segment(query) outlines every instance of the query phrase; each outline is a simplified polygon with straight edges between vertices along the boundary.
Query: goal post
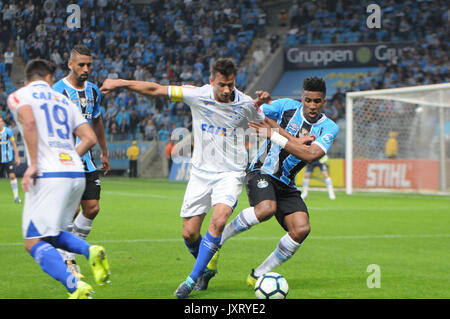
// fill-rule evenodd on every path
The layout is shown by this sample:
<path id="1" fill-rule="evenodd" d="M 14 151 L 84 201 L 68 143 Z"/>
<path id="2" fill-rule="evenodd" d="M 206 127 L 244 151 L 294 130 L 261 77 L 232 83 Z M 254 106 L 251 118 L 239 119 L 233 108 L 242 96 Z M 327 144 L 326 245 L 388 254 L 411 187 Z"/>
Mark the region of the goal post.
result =
<path id="1" fill-rule="evenodd" d="M 376 190 L 399 191 L 428 192 L 449 192 L 450 176 L 450 83 L 438 84 L 399 88 L 352 92 L 346 93 L 346 124 L 345 177 L 346 193 L 350 194 L 357 190 Z"/>

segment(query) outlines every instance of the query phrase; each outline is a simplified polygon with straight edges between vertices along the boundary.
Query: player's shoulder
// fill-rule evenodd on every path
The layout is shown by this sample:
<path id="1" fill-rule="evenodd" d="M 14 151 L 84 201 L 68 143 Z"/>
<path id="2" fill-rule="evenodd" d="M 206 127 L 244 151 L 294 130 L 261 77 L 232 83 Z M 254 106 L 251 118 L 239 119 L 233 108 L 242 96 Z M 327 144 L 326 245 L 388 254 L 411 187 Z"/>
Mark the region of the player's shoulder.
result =
<path id="1" fill-rule="evenodd" d="M 62 93 L 70 88 L 70 87 L 63 78 L 53 84 L 52 89 L 57 92 Z"/>
<path id="2" fill-rule="evenodd" d="M 302 103 L 301 102 L 291 98 L 283 98 L 279 99 L 272 101 L 272 104 L 274 104 L 279 107 L 285 109 L 283 110 L 292 109 L 298 109 L 302 107 Z"/>
<path id="3" fill-rule="evenodd" d="M 28 101 L 29 93 L 29 87 L 25 86 L 9 94 L 8 99 L 7 97 L 7 102 L 10 108 L 13 110 L 18 106 L 23 104 L 26 101 Z"/>
<path id="4" fill-rule="evenodd" d="M 205 98 L 208 98 L 213 97 L 213 93 L 212 86 L 208 84 L 201 86 L 185 85 L 181 85 L 182 90 L 183 88 L 183 93 L 188 92 L 189 90 L 189 95 L 194 96 Z"/>
<path id="5" fill-rule="evenodd" d="M 11 128 L 9 127 L 5 127 L 5 133 L 8 135 L 12 136 L 13 134 L 13 132 Z"/>
<path id="6" fill-rule="evenodd" d="M 87 84 L 87 88 L 91 88 L 99 93 L 100 93 L 100 89 L 99 88 L 95 83 L 89 81 L 85 82 L 87 83 L 86 86 Z"/>
<path id="7" fill-rule="evenodd" d="M 337 133 L 339 131 L 339 127 L 333 120 L 329 118 L 324 114 L 323 115 L 323 120 L 322 124 L 324 128 L 325 128 L 329 131 L 332 131 Z"/>

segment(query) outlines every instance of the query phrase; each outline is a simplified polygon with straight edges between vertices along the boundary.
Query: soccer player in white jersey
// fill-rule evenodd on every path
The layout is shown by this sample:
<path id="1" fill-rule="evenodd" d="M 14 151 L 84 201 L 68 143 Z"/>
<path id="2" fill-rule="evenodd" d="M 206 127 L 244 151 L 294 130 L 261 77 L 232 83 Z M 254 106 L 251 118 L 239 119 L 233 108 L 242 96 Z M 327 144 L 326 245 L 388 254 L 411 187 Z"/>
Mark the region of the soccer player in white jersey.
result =
<path id="1" fill-rule="evenodd" d="M 119 79 L 107 79 L 100 89 L 102 93 L 107 93 L 117 88 L 126 88 L 145 95 L 169 97 L 171 101 L 182 101 L 191 107 L 193 123 L 194 149 L 193 153 L 191 175 L 186 191 L 180 215 L 183 219 L 183 228 L 182 235 L 189 250 L 196 259 L 193 270 L 186 280 L 180 284 L 174 294 L 179 298 L 187 298 L 198 280 L 197 290 L 206 289 L 208 280 L 215 274 L 216 270 L 208 271 L 206 266 L 219 247 L 222 232 L 228 219 L 231 215 L 241 192 L 245 170 L 248 160 L 244 142 L 244 132 L 248 127 L 249 121 L 262 121 L 265 117 L 258 109 L 251 97 L 244 94 L 235 88 L 235 83 L 237 72 L 237 66 L 233 60 L 228 58 L 221 58 L 212 63 L 211 70 L 210 83 L 201 87 L 183 86 L 163 86 L 152 82 L 130 81 Z M 200 234 L 201 226 L 204 219 L 211 207 L 213 208 L 210 224 L 204 238 Z M 207 279 L 202 283 L 202 277 Z"/>
<path id="2" fill-rule="evenodd" d="M 96 282 L 101 285 L 109 281 L 110 272 L 103 247 L 90 244 L 73 234 L 63 230 L 72 219 L 85 187 L 85 178 L 84 169 L 80 156 L 86 153 L 96 142 L 96 136 L 74 104 L 63 95 L 51 89 L 55 65 L 45 60 L 36 59 L 29 62 L 25 70 L 25 86 L 8 96 L 8 105 L 18 122 L 19 129 L 24 139 L 28 167 L 22 179 L 22 187 L 25 193 L 25 202 L 23 212 L 22 229 L 25 240 L 25 248 L 40 266 L 42 270 L 63 284 L 67 290 L 71 299 L 82 299 L 89 298 L 93 292 L 92 286 L 80 280 L 73 275 L 58 252 L 57 248 L 84 255 L 88 259 L 93 271 Z M 80 138 L 81 142 L 75 147 L 73 134 Z"/>

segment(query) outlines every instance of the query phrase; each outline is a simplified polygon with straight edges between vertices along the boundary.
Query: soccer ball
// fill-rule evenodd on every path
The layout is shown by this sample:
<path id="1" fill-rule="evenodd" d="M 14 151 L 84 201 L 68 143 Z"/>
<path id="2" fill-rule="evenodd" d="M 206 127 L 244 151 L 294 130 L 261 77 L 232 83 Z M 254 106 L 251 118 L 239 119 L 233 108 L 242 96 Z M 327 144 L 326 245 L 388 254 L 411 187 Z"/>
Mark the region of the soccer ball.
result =
<path id="1" fill-rule="evenodd" d="M 269 272 L 259 277 L 255 285 L 255 294 L 258 299 L 285 299 L 288 293 L 289 289 L 288 284 L 285 278 L 281 275 L 277 273 L 273 272 Z"/>

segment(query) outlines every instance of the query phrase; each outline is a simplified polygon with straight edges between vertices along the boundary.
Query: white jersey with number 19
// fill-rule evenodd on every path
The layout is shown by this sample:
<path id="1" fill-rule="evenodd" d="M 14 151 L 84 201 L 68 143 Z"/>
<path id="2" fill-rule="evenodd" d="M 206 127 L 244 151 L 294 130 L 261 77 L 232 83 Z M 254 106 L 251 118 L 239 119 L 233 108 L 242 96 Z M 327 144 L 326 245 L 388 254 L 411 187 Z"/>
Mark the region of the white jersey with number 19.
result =
<path id="1" fill-rule="evenodd" d="M 216 173 L 234 171 L 244 171 L 248 161 L 248 156 L 245 146 L 245 133 L 248 128 L 249 121 L 262 121 L 265 115 L 254 104 L 253 99 L 236 89 L 232 92 L 234 97 L 232 103 L 221 103 L 216 101 L 214 97 L 213 87 L 210 85 L 205 85 L 201 87 L 187 86 L 168 86 L 168 92 L 169 98 L 173 101 L 182 101 L 191 107 L 192 118 L 192 122 L 194 141 L 194 150 L 192 158 L 192 164 L 194 168 L 204 171 Z"/>
<path id="2" fill-rule="evenodd" d="M 59 175 L 72 175 L 67 177 L 85 177 L 79 172 L 84 172 L 84 168 L 79 155 L 75 150 L 73 134 L 74 130 L 80 125 L 87 122 L 83 117 L 76 106 L 65 96 L 51 89 L 47 82 L 43 81 L 35 81 L 13 93 L 8 98 L 8 104 L 16 119 L 18 119 L 18 110 L 25 105 L 30 105 L 32 109 L 38 132 L 38 176 L 45 177 L 50 177 L 54 174 Z M 23 128 L 20 122 L 17 123 L 20 131 L 23 137 Z M 26 152 L 28 163 L 31 163 L 27 147 Z"/>

